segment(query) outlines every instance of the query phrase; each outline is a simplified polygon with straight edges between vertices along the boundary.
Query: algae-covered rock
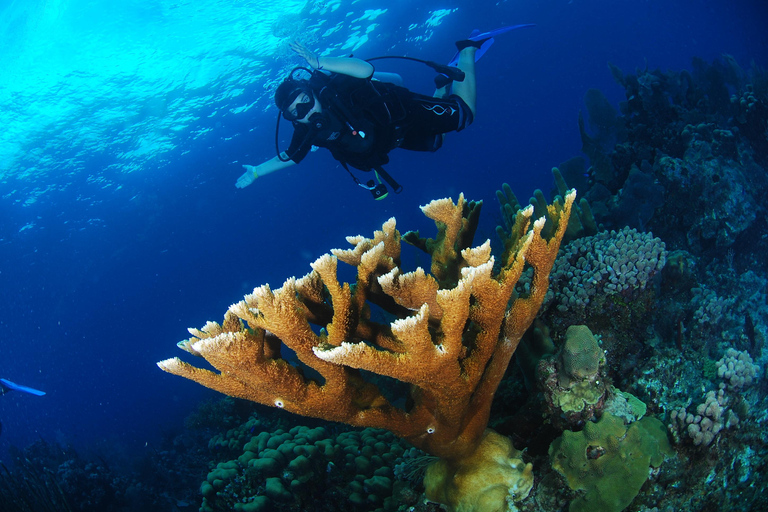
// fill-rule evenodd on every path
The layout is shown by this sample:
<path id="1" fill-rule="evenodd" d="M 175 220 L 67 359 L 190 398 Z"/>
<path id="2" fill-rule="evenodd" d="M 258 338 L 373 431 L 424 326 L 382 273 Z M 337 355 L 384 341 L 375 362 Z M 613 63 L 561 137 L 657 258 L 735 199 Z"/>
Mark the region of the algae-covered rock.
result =
<path id="1" fill-rule="evenodd" d="M 628 506 L 638 493 L 648 477 L 650 467 L 659 467 L 666 457 L 672 453 L 663 423 L 652 417 L 646 417 L 626 427 L 621 419 L 606 412 L 598 422 L 588 422 L 581 432 L 566 431 L 550 445 L 549 454 L 553 467 L 564 476 L 571 489 L 585 492 L 571 502 L 569 512 L 619 512 Z"/>

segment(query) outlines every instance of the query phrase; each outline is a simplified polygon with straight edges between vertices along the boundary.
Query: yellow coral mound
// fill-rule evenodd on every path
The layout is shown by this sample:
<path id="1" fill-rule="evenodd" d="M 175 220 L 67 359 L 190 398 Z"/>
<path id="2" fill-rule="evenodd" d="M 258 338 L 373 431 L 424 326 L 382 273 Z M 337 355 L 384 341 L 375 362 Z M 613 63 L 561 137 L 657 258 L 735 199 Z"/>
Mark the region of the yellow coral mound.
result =
<path id="1" fill-rule="evenodd" d="M 519 501 L 527 497 L 533 485 L 533 477 L 532 464 L 523 462 L 520 451 L 516 450 L 509 439 L 488 429 L 483 436 L 478 447 L 472 455 L 458 462 L 441 459 L 428 467 L 424 480 L 427 499 L 446 505 L 452 512 L 506 512 L 510 510 L 509 503 Z"/>

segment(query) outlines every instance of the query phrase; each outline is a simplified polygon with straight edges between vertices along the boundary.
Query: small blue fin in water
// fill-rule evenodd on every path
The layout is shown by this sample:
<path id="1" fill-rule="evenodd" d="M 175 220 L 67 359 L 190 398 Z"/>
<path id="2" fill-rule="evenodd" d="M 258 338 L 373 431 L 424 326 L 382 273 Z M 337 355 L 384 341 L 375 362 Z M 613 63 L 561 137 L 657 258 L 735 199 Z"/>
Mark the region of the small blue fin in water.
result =
<path id="1" fill-rule="evenodd" d="M 46 394 L 45 392 L 41 391 L 25 386 L 14 383 L 6 379 L 0 379 L 0 384 L 6 391 L 11 390 L 18 391 L 38 396 L 42 396 Z"/>

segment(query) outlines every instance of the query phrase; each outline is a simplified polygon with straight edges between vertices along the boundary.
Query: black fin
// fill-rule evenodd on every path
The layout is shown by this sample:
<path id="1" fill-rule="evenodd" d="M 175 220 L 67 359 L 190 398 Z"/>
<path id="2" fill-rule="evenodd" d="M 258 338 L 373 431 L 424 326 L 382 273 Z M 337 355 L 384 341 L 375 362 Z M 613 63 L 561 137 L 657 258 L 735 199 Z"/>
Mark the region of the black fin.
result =
<path id="1" fill-rule="evenodd" d="M 468 47 L 473 47 L 479 49 L 489 38 L 488 38 L 477 41 L 471 39 L 461 40 L 456 42 L 455 44 L 459 52 L 464 49 Z"/>

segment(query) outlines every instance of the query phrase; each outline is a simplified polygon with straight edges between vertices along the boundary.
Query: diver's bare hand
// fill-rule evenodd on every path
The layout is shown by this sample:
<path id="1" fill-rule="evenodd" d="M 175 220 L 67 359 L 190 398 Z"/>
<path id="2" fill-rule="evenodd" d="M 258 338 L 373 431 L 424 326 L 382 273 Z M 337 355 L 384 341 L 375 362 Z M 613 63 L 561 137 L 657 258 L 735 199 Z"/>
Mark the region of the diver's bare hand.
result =
<path id="1" fill-rule="evenodd" d="M 314 69 L 319 69 L 320 67 L 319 57 L 316 54 L 300 43 L 295 41 L 290 43 L 290 47 L 293 51 L 306 60 L 309 65 Z"/>
<path id="2" fill-rule="evenodd" d="M 249 165 L 242 165 L 247 170 L 244 174 L 239 177 L 235 185 L 238 188 L 244 188 L 252 184 L 258 176 L 256 172 L 256 167 Z"/>

